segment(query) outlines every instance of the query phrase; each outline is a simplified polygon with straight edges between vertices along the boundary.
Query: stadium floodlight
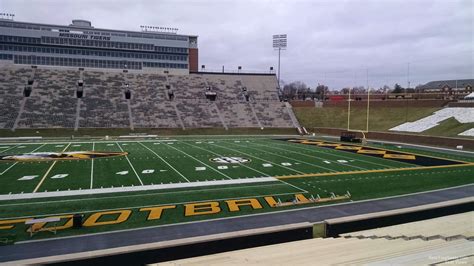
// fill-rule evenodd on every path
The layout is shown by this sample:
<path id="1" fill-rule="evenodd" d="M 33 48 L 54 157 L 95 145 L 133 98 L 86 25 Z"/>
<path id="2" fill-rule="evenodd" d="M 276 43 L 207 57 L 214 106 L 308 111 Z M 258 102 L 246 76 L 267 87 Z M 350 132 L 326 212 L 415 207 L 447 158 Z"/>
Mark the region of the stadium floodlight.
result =
<path id="1" fill-rule="evenodd" d="M 280 90 L 280 59 L 281 49 L 286 50 L 287 46 L 287 34 L 280 34 L 276 35 L 273 35 L 273 48 L 276 50 L 278 50 L 278 87 Z"/>

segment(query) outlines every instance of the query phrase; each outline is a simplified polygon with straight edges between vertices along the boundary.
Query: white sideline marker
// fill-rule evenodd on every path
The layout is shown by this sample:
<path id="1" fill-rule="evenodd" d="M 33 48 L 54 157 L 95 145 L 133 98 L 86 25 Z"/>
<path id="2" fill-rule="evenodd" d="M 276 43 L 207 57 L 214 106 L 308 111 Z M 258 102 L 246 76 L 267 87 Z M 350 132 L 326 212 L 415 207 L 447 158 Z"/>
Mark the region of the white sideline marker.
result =
<path id="1" fill-rule="evenodd" d="M 82 145 L 78 144 L 74 144 L 76 145 L 72 145 L 72 147 L 80 147 Z"/>
<path id="2" fill-rule="evenodd" d="M 228 166 L 218 166 L 218 169 L 222 170 L 227 169 L 228 169 Z"/>
<path id="3" fill-rule="evenodd" d="M 286 162 L 282 162 L 281 165 L 286 166 L 290 166 L 293 164 Z"/>
<path id="4" fill-rule="evenodd" d="M 348 161 L 344 160 L 336 160 L 340 163 L 348 163 Z"/>
<path id="5" fill-rule="evenodd" d="M 31 180 L 39 176 L 37 175 L 26 175 L 28 176 L 24 176 L 18 179 L 19 180 L 23 181 L 24 180 Z"/>
<path id="6" fill-rule="evenodd" d="M 64 145 L 57 145 L 54 147 L 64 147 Z"/>
<path id="7" fill-rule="evenodd" d="M 49 178 L 54 179 L 61 179 L 66 177 L 70 174 L 57 174 L 51 177 Z"/>
<path id="8" fill-rule="evenodd" d="M 326 160 L 322 161 L 327 164 L 331 164 L 332 163 Z"/>
<path id="9" fill-rule="evenodd" d="M 130 172 L 128 171 L 121 171 L 116 173 L 118 175 L 126 175 Z"/>
<path id="10" fill-rule="evenodd" d="M 195 167 L 195 170 L 198 171 L 202 171 L 206 170 L 206 167 Z"/>
<path id="11" fill-rule="evenodd" d="M 273 167 L 273 165 L 268 163 L 265 163 L 261 165 L 264 167 Z"/>

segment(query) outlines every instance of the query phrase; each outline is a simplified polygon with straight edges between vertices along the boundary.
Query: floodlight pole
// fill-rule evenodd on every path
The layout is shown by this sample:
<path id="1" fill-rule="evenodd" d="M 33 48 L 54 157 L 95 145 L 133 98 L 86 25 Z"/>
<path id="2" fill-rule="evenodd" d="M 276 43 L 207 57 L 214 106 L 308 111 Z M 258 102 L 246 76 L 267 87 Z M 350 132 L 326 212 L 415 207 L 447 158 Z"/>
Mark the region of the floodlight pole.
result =
<path id="1" fill-rule="evenodd" d="M 287 45 L 287 35 L 285 34 L 280 34 L 276 35 L 273 35 L 273 47 L 274 49 L 278 49 L 278 77 L 277 75 L 278 88 L 280 91 L 280 83 L 281 77 L 280 79 L 281 69 L 281 52 L 282 48 L 285 49 L 286 49 Z"/>
<path id="2" fill-rule="evenodd" d="M 280 90 L 280 59 L 281 47 L 279 47 L 278 50 L 279 51 L 278 56 L 278 87 Z"/>

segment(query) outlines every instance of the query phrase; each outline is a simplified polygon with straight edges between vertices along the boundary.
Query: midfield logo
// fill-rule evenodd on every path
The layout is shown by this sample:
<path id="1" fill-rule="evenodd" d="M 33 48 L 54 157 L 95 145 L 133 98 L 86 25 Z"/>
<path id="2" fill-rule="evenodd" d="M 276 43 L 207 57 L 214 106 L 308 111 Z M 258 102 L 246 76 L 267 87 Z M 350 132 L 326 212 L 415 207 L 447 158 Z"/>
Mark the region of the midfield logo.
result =
<path id="1" fill-rule="evenodd" d="M 0 156 L 0 161 L 38 161 L 61 160 L 74 160 L 89 159 L 109 157 L 118 156 L 124 156 L 128 154 L 128 152 L 111 152 L 89 151 L 75 151 L 71 152 L 47 152 L 29 153 L 12 155 L 8 155 Z"/>
<path id="2" fill-rule="evenodd" d="M 215 163 L 230 164 L 237 164 L 250 162 L 251 160 L 246 158 L 238 157 L 218 157 L 214 158 L 211 158 L 210 161 Z"/>

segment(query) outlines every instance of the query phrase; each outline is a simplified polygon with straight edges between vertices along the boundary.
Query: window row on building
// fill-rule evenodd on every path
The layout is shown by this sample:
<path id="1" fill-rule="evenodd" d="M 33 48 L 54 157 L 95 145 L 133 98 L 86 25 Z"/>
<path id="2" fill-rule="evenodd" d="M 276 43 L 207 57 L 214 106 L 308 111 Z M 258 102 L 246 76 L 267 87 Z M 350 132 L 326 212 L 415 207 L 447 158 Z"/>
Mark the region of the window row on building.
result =
<path id="1" fill-rule="evenodd" d="M 37 38 L 17 36 L 0 35 L 0 42 L 18 43 L 33 44 L 49 44 L 58 45 L 81 46 L 96 47 L 100 48 L 121 49 L 133 50 L 150 51 L 155 51 L 160 52 L 167 53 L 188 54 L 188 48 L 175 47 L 155 46 L 152 44 L 132 43 L 120 42 L 106 41 L 83 39 L 64 38 L 52 37 L 45 37 Z"/>
<path id="2" fill-rule="evenodd" d="M 142 63 L 144 67 L 151 67 L 183 69 L 187 69 L 188 65 L 186 64 L 162 63 L 152 63 L 132 61 L 118 60 L 98 60 L 94 59 L 74 58 L 53 57 L 41 56 L 14 55 L 13 59 L 15 64 L 40 65 L 75 67 L 105 68 L 120 69 L 142 69 Z M 0 60 L 2 55 L 0 53 Z"/>
<path id="3" fill-rule="evenodd" d="M 61 47 L 39 46 L 15 45 L 11 44 L 0 44 L 0 51 L 28 52 L 31 53 L 59 54 L 64 54 L 86 56 L 109 57 L 142 59 L 159 60 L 186 61 L 188 59 L 187 55 L 173 55 L 165 54 L 149 53 L 129 52 L 108 50 L 90 49 L 84 49 L 68 47 Z"/>
<path id="4" fill-rule="evenodd" d="M 143 62 L 143 67 L 160 68 L 171 68 L 186 69 L 188 68 L 188 64 L 177 64 L 167 63 L 149 62 Z"/>
<path id="5" fill-rule="evenodd" d="M 9 54 L 1 54 L 0 52 L 0 60 L 13 60 L 13 55 Z"/>

